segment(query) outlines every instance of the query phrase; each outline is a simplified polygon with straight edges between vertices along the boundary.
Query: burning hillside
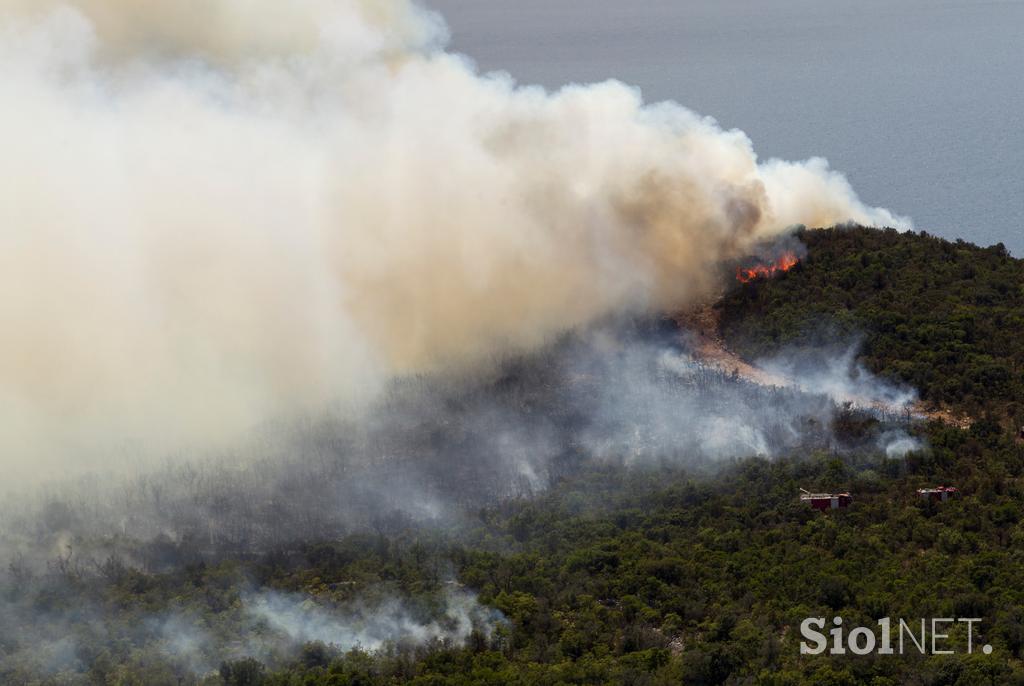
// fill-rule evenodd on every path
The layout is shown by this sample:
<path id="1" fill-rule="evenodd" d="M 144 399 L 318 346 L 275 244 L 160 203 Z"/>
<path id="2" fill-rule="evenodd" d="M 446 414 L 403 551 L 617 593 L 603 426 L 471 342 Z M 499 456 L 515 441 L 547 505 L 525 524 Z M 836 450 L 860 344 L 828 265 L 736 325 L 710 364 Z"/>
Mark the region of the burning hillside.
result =
<path id="1" fill-rule="evenodd" d="M 256 425 L 370 403 L 395 379 L 417 374 L 470 375 L 607 317 L 674 309 L 705 295 L 718 269 L 799 224 L 820 226 L 851 220 L 888 226 L 907 223 L 883 209 L 867 207 L 823 160 L 759 162 L 749 138 L 675 104 L 646 105 L 637 91 L 615 81 L 548 92 L 520 87 L 507 76 L 478 74 L 469 62 L 446 51 L 443 20 L 407 0 L 304 0 L 288 3 L 211 0 L 183 13 L 179 1 L 0 0 L 0 175 L 6 194 L 0 209 L 0 309 L 7 315 L 0 339 L 0 448 L 5 469 L 19 479 L 101 465 L 116 445 L 133 445 L 132 460 L 231 448 Z"/>
<path id="2" fill-rule="evenodd" d="M 736 279 L 743 284 L 761 278 L 765 278 L 773 276 L 778 273 L 785 272 L 796 266 L 800 261 L 795 253 L 787 251 L 771 262 L 757 264 L 747 267 L 738 267 L 736 271 Z"/>

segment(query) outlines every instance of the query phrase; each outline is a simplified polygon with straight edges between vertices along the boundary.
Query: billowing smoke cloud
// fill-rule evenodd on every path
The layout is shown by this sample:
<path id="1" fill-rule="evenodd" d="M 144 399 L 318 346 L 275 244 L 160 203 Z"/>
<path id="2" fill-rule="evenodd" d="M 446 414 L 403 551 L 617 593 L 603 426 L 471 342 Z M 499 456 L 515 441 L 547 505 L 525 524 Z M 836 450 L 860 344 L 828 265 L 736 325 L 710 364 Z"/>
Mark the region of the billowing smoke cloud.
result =
<path id="1" fill-rule="evenodd" d="M 477 368 L 611 313 L 672 308 L 709 290 L 717 264 L 797 223 L 815 226 L 847 221 L 901 226 L 905 220 L 861 204 L 844 179 L 822 161 L 758 163 L 748 139 L 672 103 L 645 106 L 636 90 L 615 82 L 546 91 L 516 86 L 506 75 L 479 75 L 464 58 L 444 52 L 445 28 L 439 17 L 404 0 L 208 0 L 0 0 L 0 434 L 0 449 L 8 474 L 155 453 L 224 447 L 261 422 L 359 407 L 395 376 Z"/>

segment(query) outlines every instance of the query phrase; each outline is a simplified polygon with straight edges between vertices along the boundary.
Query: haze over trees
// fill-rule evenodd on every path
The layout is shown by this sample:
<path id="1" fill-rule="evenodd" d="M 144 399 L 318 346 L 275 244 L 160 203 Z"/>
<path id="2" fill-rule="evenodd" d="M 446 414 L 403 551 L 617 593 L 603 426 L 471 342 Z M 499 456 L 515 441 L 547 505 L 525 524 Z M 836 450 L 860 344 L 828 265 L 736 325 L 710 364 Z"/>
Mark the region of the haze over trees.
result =
<path id="1" fill-rule="evenodd" d="M 780 279 L 761 280 L 731 291 L 721 304 L 723 332 L 730 343 L 749 357 L 761 357 L 795 342 L 808 346 L 835 336 L 862 336 L 861 357 L 873 372 L 912 385 L 925 401 L 953 408 L 975 416 L 989 410 L 1021 429 L 1024 419 L 1024 261 L 1011 257 L 1001 243 L 984 249 L 963 241 L 950 242 L 930 235 L 849 227 L 800 232 L 799 237 L 810 249 L 806 259 Z"/>
<path id="2" fill-rule="evenodd" d="M 983 249 L 922 236 L 855 228 L 801 233 L 809 251 L 801 265 L 772 279 L 735 287 L 721 303 L 725 334 L 747 353 L 768 353 L 804 335 L 813 339 L 844 328 L 864 335 L 865 364 L 894 379 L 923 379 L 922 396 L 975 414 L 968 430 L 937 422 L 911 426 L 867 412 L 837 408 L 834 422 L 767 457 L 686 461 L 655 451 L 641 462 L 622 454 L 586 460 L 584 442 L 550 462 L 543 487 L 484 491 L 484 498 L 452 498 L 459 516 L 442 522 L 405 515 L 393 502 L 348 528 L 315 513 L 374 512 L 356 499 L 354 510 L 324 510 L 347 465 L 330 431 L 306 442 L 313 465 L 306 474 L 261 470 L 155 481 L 137 493 L 147 512 L 165 511 L 164 535 L 108 536 L 79 523 L 82 501 L 52 501 L 35 526 L 51 543 L 45 563 L 11 554 L 0 584 L 0 682 L 7 684 L 496 684 L 985 684 L 1024 683 L 1024 512 L 1021 483 L 1024 449 L 1017 437 L 1012 389 L 1021 387 L 1020 343 L 996 328 L 997 316 L 1009 329 L 1020 313 L 1021 264 L 997 248 Z M 501 398 L 542 418 L 555 417 L 569 436 L 581 436 L 589 416 L 551 390 L 551 357 L 515 364 L 476 395 L 454 392 L 445 411 L 430 418 L 394 410 L 390 449 L 421 442 L 437 452 L 414 478 L 449 480 L 452 491 L 483 477 L 509 454 L 476 463 L 472 457 L 500 447 L 475 437 L 472 408 Z M 804 617 L 839 615 L 850 625 L 872 626 L 876 617 L 982 617 L 974 642 L 994 646 L 992 655 L 800 657 L 798 626 Z M 851 509 L 823 514 L 799 504 L 798 488 L 853 491 Z M 227 531 L 174 532 L 190 493 L 202 519 L 218 512 Z M 913 434 L 924 446 L 892 460 L 874 438 L 896 426 Z M 938 483 L 957 484 L 964 497 L 941 505 L 919 500 L 913 490 Z M 1006 370 L 1006 384 L 984 382 L 986 364 Z M 764 392 L 755 402 L 776 404 L 790 395 Z M 384 472 L 398 479 L 415 455 Z M 197 480 L 208 485 L 177 492 L 170 486 Z M 928 357 L 930 341 L 955 357 Z M 966 645 L 961 629 L 952 629 L 951 644 Z M 640 330 L 641 337 L 658 337 L 657 328 Z M 306 534 L 288 541 L 285 528 Z M 335 491 L 340 502 L 359 493 Z M 971 388 L 969 399 L 949 389 Z M 972 272 L 951 286 L 947 278 Z"/>

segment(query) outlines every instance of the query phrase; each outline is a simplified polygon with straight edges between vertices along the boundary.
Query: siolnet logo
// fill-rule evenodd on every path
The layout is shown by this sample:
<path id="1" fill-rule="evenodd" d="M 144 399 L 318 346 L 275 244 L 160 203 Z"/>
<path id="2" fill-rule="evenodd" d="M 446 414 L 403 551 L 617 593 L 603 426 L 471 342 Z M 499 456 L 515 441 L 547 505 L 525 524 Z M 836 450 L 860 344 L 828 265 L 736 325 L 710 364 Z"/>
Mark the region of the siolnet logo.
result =
<path id="1" fill-rule="evenodd" d="M 820 655 L 826 652 L 833 655 L 855 654 L 901 655 L 916 652 L 923 654 L 952 654 L 958 652 L 974 653 L 975 649 L 975 625 L 981 622 L 981 618 L 938 618 L 924 619 L 907 621 L 899 618 L 897 625 L 888 617 L 877 620 L 878 633 L 872 628 L 861 626 L 844 633 L 842 616 L 832 618 L 832 628 L 825 634 L 826 619 L 822 617 L 805 618 L 800 625 L 801 636 L 806 640 L 800 642 L 800 654 Z M 949 632 L 954 625 L 966 624 L 966 636 L 960 642 L 951 638 Z M 984 644 L 980 650 L 987 655 L 993 653 L 992 645 Z"/>

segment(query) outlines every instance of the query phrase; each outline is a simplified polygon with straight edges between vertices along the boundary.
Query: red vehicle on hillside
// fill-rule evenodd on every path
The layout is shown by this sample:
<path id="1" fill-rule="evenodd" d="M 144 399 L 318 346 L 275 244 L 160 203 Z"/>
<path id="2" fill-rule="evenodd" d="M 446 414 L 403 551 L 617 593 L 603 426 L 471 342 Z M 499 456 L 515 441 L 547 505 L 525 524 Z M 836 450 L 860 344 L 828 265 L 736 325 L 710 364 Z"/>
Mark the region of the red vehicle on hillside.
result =
<path id="1" fill-rule="evenodd" d="M 804 489 L 800 489 L 801 493 L 800 498 L 801 502 L 809 504 L 813 508 L 823 511 L 833 509 L 838 509 L 845 508 L 852 504 L 853 498 L 851 494 L 847 492 L 837 493 L 812 493 Z"/>
<path id="2" fill-rule="evenodd" d="M 951 498 L 960 497 L 960 492 L 956 487 L 950 486 L 938 486 L 940 487 L 918 489 L 917 494 L 921 499 L 940 502 L 945 502 Z"/>

